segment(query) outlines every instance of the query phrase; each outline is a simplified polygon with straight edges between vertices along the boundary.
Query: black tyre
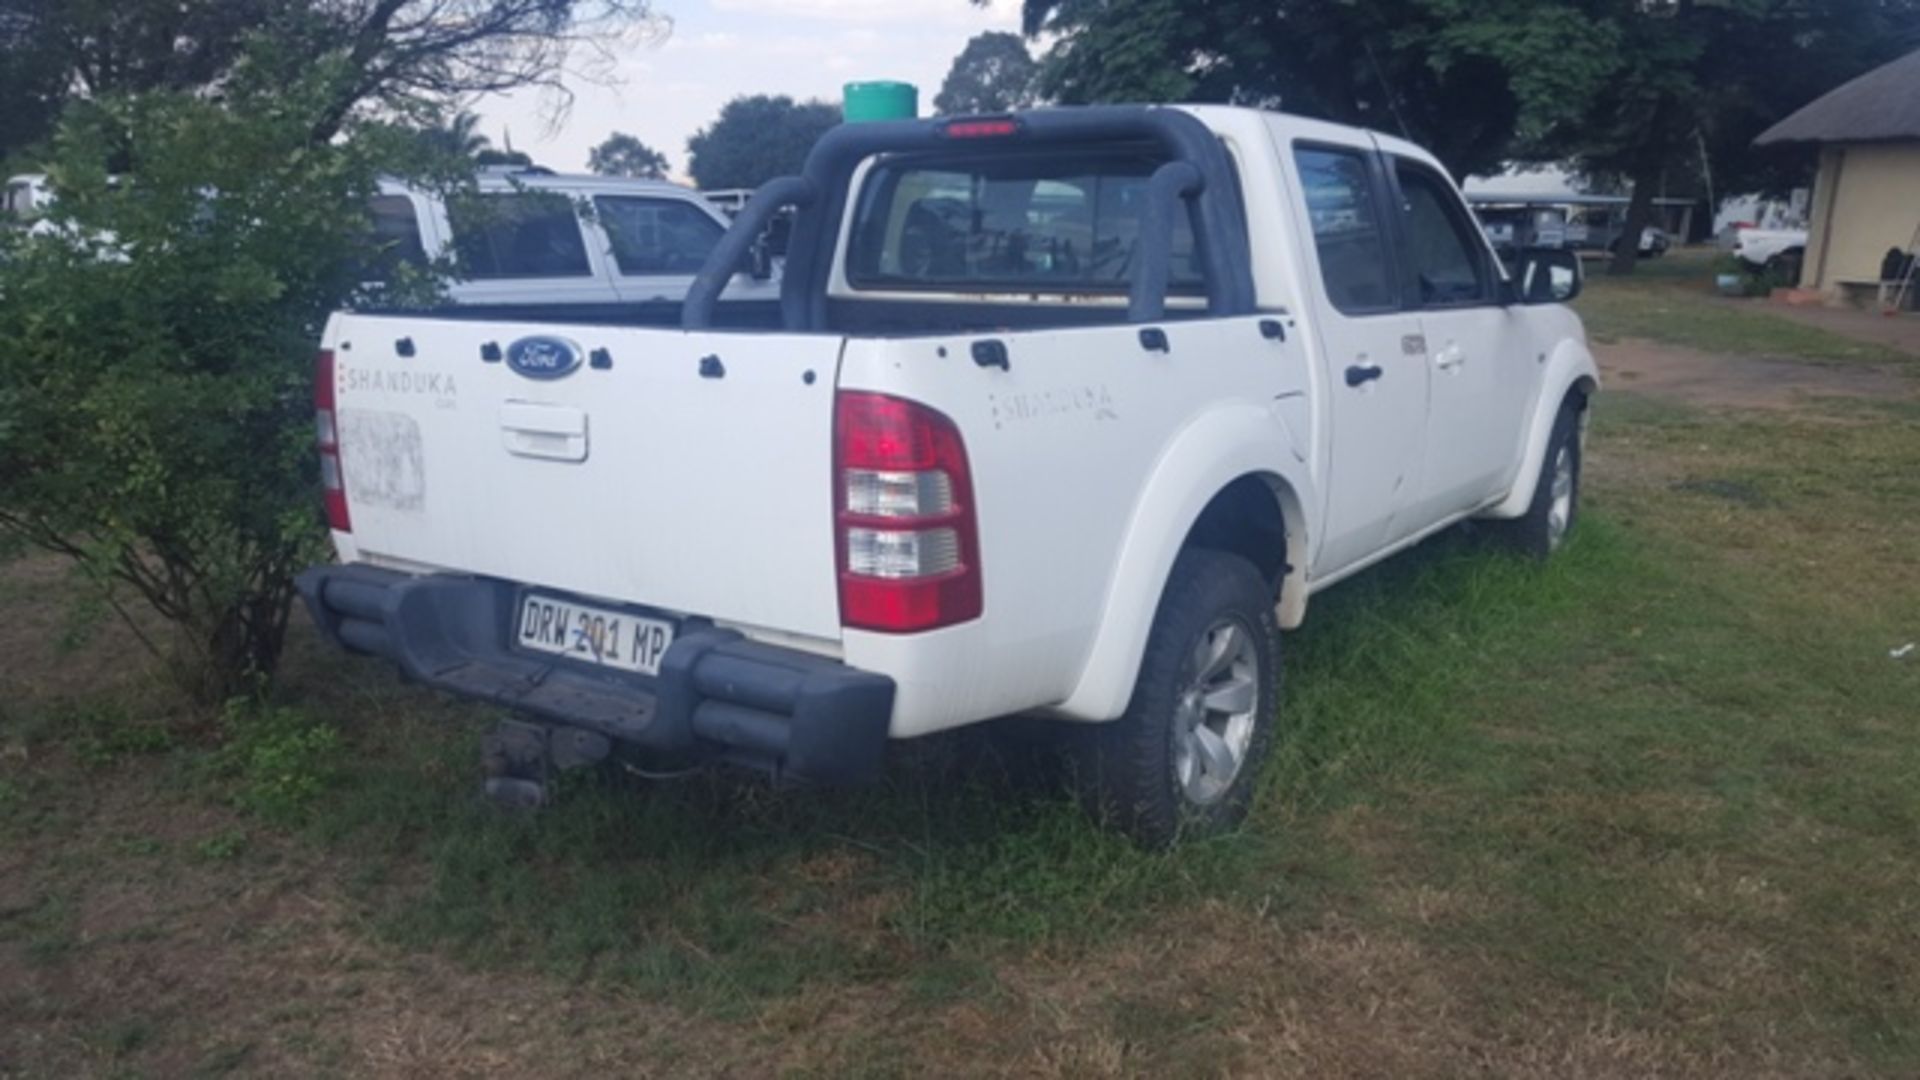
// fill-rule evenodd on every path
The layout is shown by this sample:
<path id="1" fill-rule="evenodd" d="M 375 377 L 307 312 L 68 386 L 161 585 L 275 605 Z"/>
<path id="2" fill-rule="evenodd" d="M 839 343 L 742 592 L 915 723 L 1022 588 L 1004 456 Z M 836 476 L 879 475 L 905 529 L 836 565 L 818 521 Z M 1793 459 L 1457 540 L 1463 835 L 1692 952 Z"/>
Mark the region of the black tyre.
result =
<path id="1" fill-rule="evenodd" d="M 1798 285 L 1801 275 L 1802 262 L 1804 251 L 1796 248 L 1784 251 L 1769 258 L 1764 265 L 1763 270 L 1770 280 L 1777 285 L 1790 286 Z"/>
<path id="2" fill-rule="evenodd" d="M 1582 415 L 1581 402 L 1570 398 L 1560 409 L 1550 436 L 1532 499 L 1525 514 L 1520 518 L 1490 523 L 1494 535 L 1504 544 L 1529 557 L 1544 560 L 1558 550 L 1577 523 L 1581 485 L 1582 446 L 1580 436 Z"/>
<path id="3" fill-rule="evenodd" d="M 1180 839 L 1228 830 L 1245 819 L 1260 768 L 1270 752 L 1277 724 L 1281 647 L 1271 591 L 1254 566 L 1244 558 L 1214 550 L 1188 549 L 1176 561 L 1158 608 L 1128 710 L 1117 720 L 1090 730 L 1083 786 L 1098 812 L 1146 847 L 1165 847 Z"/>

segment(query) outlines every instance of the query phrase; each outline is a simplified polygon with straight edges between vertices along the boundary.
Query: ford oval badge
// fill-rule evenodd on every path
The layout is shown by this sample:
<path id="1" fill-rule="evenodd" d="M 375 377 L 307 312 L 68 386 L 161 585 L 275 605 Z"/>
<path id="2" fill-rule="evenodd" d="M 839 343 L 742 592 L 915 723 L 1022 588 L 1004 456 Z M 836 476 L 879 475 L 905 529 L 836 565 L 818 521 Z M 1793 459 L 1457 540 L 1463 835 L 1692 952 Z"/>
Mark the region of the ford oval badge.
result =
<path id="1" fill-rule="evenodd" d="M 530 336 L 513 341 L 506 350 L 506 365 L 522 376 L 542 380 L 558 379 L 571 373 L 580 366 L 584 354 L 578 346 L 566 340 L 550 336 Z"/>

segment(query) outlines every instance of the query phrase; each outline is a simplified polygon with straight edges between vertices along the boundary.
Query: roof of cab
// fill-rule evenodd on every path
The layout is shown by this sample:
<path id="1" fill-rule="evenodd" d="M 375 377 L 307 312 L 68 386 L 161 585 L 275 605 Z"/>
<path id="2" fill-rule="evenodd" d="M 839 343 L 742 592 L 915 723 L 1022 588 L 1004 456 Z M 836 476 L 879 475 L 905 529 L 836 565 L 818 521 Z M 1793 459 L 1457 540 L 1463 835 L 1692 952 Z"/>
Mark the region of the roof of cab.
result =
<path id="1" fill-rule="evenodd" d="M 563 174 L 541 169 L 486 168 L 476 173 L 476 181 L 481 191 L 498 192 L 522 188 L 534 190 L 559 190 L 588 193 L 616 193 L 634 195 L 654 195 L 706 201 L 703 195 L 695 189 L 671 181 L 581 174 Z M 389 194 L 409 193 L 412 189 L 404 181 L 384 177 L 380 183 L 381 192 Z"/>
<path id="2" fill-rule="evenodd" d="M 1219 134 L 1266 137 L 1262 131 L 1270 123 L 1279 138 L 1361 146 L 1370 141 L 1382 151 L 1418 160 L 1445 170 L 1443 165 L 1427 150 L 1405 139 L 1371 129 L 1345 125 L 1276 110 L 1266 110 L 1240 106 L 1183 104 L 1175 106 L 1194 115 Z"/>
<path id="3" fill-rule="evenodd" d="M 480 172 L 477 179 L 482 189 L 493 190 L 523 186 L 528 188 L 603 191 L 616 191 L 624 193 L 663 194 L 699 197 L 699 193 L 691 188 L 665 180 L 602 176 L 590 174 L 567 174 L 541 170 L 489 170 Z"/>

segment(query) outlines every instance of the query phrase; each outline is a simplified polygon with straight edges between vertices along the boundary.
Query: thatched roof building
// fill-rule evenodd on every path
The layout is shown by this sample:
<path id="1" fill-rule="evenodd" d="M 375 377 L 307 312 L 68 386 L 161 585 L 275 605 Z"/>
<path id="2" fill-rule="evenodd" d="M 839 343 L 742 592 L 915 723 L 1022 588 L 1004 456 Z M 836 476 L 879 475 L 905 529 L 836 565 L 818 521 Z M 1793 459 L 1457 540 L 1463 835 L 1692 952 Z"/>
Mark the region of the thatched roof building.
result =
<path id="1" fill-rule="evenodd" d="M 1841 85 L 1779 122 L 1755 139 L 1758 146 L 1813 142 L 1820 145 L 1820 161 L 1812 198 L 1812 216 L 1800 280 L 1801 287 L 1820 290 L 1835 299 L 1876 297 L 1889 247 L 1907 249 L 1920 238 L 1920 56 L 1919 50 Z"/>
<path id="2" fill-rule="evenodd" d="M 1796 142 L 1851 143 L 1920 140 L 1920 50 L 1856 78 L 1818 98 L 1762 133 L 1754 142 L 1761 146 Z"/>

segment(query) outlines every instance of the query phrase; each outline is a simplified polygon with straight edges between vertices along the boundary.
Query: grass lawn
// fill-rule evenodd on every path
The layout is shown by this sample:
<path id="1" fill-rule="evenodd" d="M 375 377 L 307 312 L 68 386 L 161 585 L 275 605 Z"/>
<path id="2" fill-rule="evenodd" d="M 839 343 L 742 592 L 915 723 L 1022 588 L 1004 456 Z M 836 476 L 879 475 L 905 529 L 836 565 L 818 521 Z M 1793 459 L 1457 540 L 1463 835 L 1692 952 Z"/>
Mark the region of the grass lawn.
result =
<path id="1" fill-rule="evenodd" d="M 1245 831 L 1168 855 L 1144 855 L 1094 829 L 1056 792 L 966 739 L 913 747 L 881 788 L 851 793 L 775 792 L 750 779 L 582 777 L 541 817 L 509 818 L 477 804 L 472 765 L 485 713 L 399 685 L 382 670 L 297 640 L 268 738 L 238 752 L 157 725 L 166 710 L 138 679 L 96 688 L 15 674 L 0 705 L 0 1073 L 322 1072 L 1206 1074 L 1913 1075 L 1920 1067 L 1920 655 L 1889 655 L 1920 632 L 1920 404 L 1829 400 L 1793 411 L 1708 410 L 1617 392 L 1601 399 L 1590 446 L 1587 514 L 1574 544 L 1545 568 L 1514 562 L 1452 535 L 1317 598 L 1305 629 L 1290 636 L 1282 742 Z M 1643 286 L 1595 285 L 1585 303 L 1596 332 L 1609 332 Z M 49 606 L 59 581 L 0 576 L 0 606 Z M 1638 312 L 1669 342 L 1708 332 Z M 97 665 L 85 645 L 51 662 Z"/>
<path id="2" fill-rule="evenodd" d="M 1631 337 L 1718 353 L 1800 360 L 1816 363 L 1889 365 L 1911 370 L 1920 367 L 1914 356 L 1877 344 L 1851 339 L 1766 311 L 1762 299 L 1727 300 L 1714 293 L 1713 252 L 1685 248 L 1661 258 L 1641 261 L 1629 278 L 1610 278 L 1602 261 L 1588 261 L 1584 293 L 1575 303 L 1593 339 L 1607 343 Z"/>

